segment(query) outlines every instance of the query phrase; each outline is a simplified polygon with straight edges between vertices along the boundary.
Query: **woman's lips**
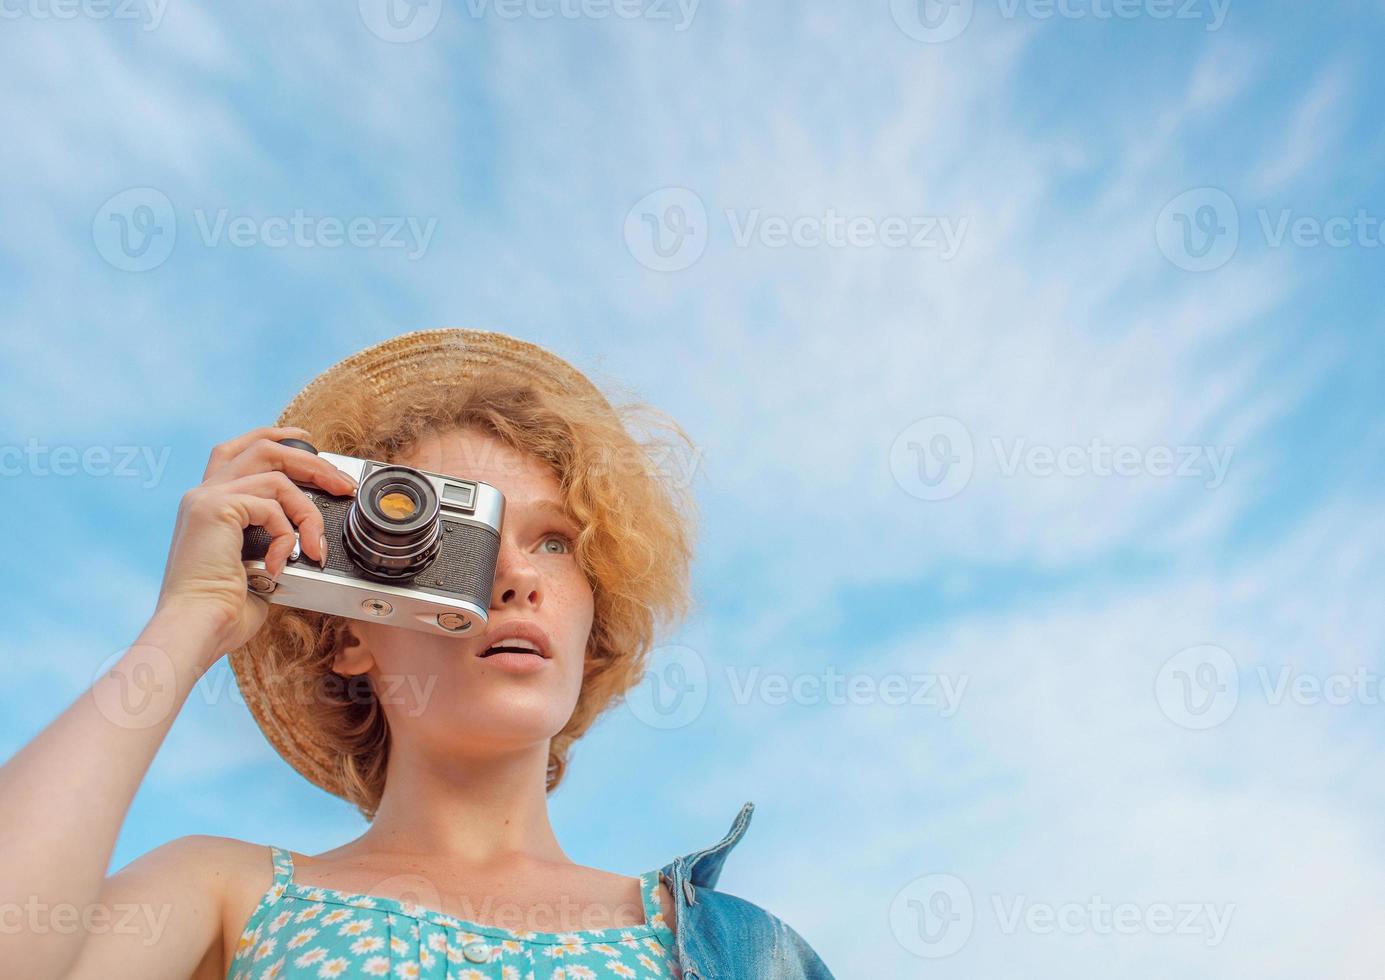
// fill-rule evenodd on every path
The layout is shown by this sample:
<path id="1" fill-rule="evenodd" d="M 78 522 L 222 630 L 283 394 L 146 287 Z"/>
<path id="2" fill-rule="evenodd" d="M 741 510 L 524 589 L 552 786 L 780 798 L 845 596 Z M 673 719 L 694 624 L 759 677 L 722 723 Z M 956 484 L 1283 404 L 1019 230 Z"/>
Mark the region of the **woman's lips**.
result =
<path id="1" fill-rule="evenodd" d="M 550 660 L 534 653 L 506 652 L 496 652 L 478 658 L 484 663 L 495 667 L 506 672 L 520 674 L 533 673 L 544 669 Z"/>

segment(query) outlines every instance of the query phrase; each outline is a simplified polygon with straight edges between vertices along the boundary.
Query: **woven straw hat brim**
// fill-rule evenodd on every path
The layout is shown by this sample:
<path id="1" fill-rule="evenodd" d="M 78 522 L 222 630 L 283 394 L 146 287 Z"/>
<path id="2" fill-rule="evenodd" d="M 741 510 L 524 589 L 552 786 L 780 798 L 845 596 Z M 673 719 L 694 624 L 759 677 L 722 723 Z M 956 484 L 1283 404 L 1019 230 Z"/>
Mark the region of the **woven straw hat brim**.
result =
<path id="1" fill-rule="evenodd" d="M 301 418 L 320 417 L 324 399 L 341 398 L 346 391 L 354 398 L 372 399 L 382 410 L 388 408 L 397 392 L 408 386 L 463 380 L 491 368 L 516 369 L 538 385 L 564 393 L 581 393 L 610 406 L 592 381 L 566 361 L 539 346 L 500 333 L 462 328 L 441 328 L 411 332 L 385 340 L 342 359 L 315 377 L 291 400 L 277 419 L 278 426 L 299 426 Z M 243 646 L 227 656 L 245 703 L 268 741 L 292 767 L 311 782 L 334 795 L 346 798 L 333 753 L 294 711 L 288 699 L 297 686 L 282 683 Z"/>

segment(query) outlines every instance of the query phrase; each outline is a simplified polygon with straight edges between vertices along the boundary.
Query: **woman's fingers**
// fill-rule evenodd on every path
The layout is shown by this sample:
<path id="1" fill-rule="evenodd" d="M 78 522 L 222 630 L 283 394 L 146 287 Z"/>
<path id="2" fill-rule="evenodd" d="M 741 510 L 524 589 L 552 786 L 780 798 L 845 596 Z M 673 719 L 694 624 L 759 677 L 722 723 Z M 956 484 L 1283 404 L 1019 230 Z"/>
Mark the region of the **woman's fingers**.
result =
<path id="1" fill-rule="evenodd" d="M 262 472 L 232 480 L 224 484 L 213 484 L 218 491 L 239 495 L 250 495 L 273 502 L 280 517 L 285 518 L 298 528 L 303 552 L 321 564 L 325 558 L 322 542 L 325 528 L 321 512 L 304 491 L 282 472 Z M 277 576 L 293 549 L 294 540 L 291 526 L 286 545 L 276 538 L 264 560 L 269 568 L 271 558 L 277 558 L 282 550 L 283 561 L 271 573 Z M 262 525 L 272 534 L 269 525 Z"/>
<path id="2" fill-rule="evenodd" d="M 276 498 L 269 498 L 252 493 L 229 493 L 223 499 L 236 509 L 241 519 L 242 529 L 255 524 L 263 527 L 272 539 L 264 558 L 267 572 L 275 579 L 281 574 L 297 540 L 294 527 L 287 516 L 283 507 Z"/>
<path id="3" fill-rule="evenodd" d="M 211 462 L 204 483 L 222 483 L 255 473 L 273 471 L 282 472 L 296 482 L 315 485 L 330 493 L 341 495 L 355 492 L 355 481 L 322 457 L 295 447 L 281 445 L 275 440 L 286 435 L 271 435 L 225 444 L 239 447 L 239 451 L 230 456 L 220 453 L 222 446 L 213 452 L 214 468 Z"/>
<path id="4" fill-rule="evenodd" d="M 261 439 L 276 440 L 286 438 L 300 438 L 310 442 L 308 431 L 299 427 L 285 426 L 261 426 L 214 446 L 209 455 L 209 460 L 203 476 L 203 483 L 253 443 Z"/>

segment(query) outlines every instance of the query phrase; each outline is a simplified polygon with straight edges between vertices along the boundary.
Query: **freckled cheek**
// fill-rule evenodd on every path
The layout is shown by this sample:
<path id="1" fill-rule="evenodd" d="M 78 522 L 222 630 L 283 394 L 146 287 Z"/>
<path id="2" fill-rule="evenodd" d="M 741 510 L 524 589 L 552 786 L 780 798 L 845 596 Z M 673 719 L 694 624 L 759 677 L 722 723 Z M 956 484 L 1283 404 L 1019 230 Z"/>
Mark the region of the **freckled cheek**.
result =
<path id="1" fill-rule="evenodd" d="M 555 608 L 565 626 L 571 625 L 572 629 L 581 632 L 584 639 L 592 621 L 594 595 L 591 584 L 579 570 L 573 569 L 565 574 L 550 576 L 544 581 L 549 601 Z"/>

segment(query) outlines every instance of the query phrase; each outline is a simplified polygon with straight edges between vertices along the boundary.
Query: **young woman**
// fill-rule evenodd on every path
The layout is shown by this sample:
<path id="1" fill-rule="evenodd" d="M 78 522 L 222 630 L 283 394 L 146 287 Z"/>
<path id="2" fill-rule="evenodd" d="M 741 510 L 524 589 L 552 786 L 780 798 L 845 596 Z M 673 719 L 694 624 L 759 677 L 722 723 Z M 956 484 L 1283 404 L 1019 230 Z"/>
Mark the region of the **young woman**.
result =
<path id="1" fill-rule="evenodd" d="M 639 405 L 616 410 L 583 375 L 548 351 L 493 332 L 437 329 L 398 336 L 337 363 L 298 394 L 273 427 L 254 429 L 214 448 L 202 480 L 181 501 L 156 610 L 135 643 L 90 689 L 1 769 L 0 910 L 17 911 L 0 931 L 2 973 L 24 978 L 369 977 L 565 980 L 601 977 L 831 977 L 799 934 L 769 912 L 712 887 L 754 808 L 747 802 L 723 840 L 633 877 L 576 864 L 565 854 L 549 821 L 546 798 L 564 777 L 573 743 L 640 678 L 657 628 L 686 614 L 693 517 L 687 496 L 653 464 L 656 441 L 636 436 L 628 422 L 657 414 Z M 507 502 L 484 635 L 449 637 L 269 603 L 247 590 L 242 530 L 256 524 L 272 535 L 266 569 L 277 579 L 295 547 L 315 562 L 336 547 L 305 487 L 345 496 L 357 492 L 352 480 L 319 456 L 279 441 L 292 438 L 338 454 L 391 462 L 492 484 Z M 192 686 L 227 650 L 246 702 L 270 742 L 305 778 L 353 803 L 370 823 L 357 839 L 317 855 L 201 834 L 172 840 L 105 878 L 117 835 L 139 783 Z"/>

